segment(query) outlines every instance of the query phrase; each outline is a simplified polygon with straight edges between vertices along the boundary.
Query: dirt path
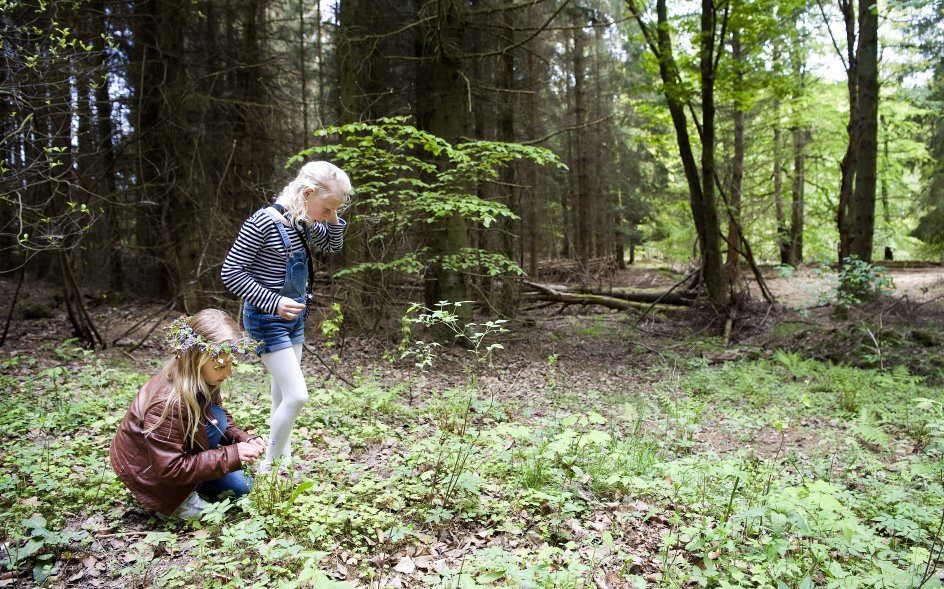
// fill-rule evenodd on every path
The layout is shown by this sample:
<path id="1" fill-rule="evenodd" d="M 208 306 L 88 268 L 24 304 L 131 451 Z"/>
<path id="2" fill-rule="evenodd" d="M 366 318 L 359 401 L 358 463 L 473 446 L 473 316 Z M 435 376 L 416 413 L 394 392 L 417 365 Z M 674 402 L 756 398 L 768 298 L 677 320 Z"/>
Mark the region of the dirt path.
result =
<path id="1" fill-rule="evenodd" d="M 781 304 L 791 308 L 807 308 L 817 305 L 819 300 L 831 288 L 830 277 L 836 274 L 826 275 L 813 269 L 803 268 L 788 276 L 779 276 L 772 272 L 768 272 L 767 277 L 768 285 Z M 895 288 L 893 296 L 900 297 L 907 297 L 915 302 L 925 302 L 944 296 L 944 267 L 930 267 L 928 268 L 902 269 L 894 269 L 890 272 Z"/>

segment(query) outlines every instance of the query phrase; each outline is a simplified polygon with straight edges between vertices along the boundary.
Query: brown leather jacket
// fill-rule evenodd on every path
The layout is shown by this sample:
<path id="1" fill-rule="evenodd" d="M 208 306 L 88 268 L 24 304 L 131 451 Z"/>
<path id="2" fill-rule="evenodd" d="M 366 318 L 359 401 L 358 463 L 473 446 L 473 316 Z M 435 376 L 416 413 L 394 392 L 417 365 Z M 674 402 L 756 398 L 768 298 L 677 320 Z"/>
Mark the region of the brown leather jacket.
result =
<path id="1" fill-rule="evenodd" d="M 230 415 L 226 410 L 227 427 L 218 449 L 210 449 L 203 417 L 195 435 L 193 447 L 185 447 L 182 420 L 173 411 L 152 433 L 144 434 L 160 417 L 164 408 L 164 402 L 171 391 L 171 385 L 162 372 L 153 377 L 140 389 L 121 422 L 110 447 L 111 464 L 119 478 L 140 502 L 162 515 L 171 515 L 200 483 L 220 478 L 225 474 L 242 468 L 235 443 L 247 441 L 253 437 L 235 426 Z M 220 404 L 219 394 L 215 393 L 214 403 Z"/>

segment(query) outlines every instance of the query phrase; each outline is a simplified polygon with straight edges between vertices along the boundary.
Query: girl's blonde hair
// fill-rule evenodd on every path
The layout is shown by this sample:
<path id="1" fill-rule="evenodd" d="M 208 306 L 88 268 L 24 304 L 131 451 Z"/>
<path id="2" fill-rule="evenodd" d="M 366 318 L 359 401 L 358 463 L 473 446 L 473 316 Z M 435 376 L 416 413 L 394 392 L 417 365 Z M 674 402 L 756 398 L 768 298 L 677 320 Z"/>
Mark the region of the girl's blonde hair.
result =
<path id="1" fill-rule="evenodd" d="M 151 433 L 172 414 L 181 420 L 185 444 L 192 449 L 202 413 L 205 406 L 217 398 L 220 386 L 210 386 L 204 380 L 201 374 L 201 368 L 215 357 L 211 351 L 203 351 L 197 346 L 193 346 L 179 354 L 165 366 L 164 374 L 173 387 L 171 393 L 166 399 L 162 413 L 157 422 L 146 430 L 146 434 Z M 226 312 L 216 309 L 204 309 L 195 314 L 187 321 L 187 325 L 198 335 L 215 344 L 229 343 L 234 344 L 245 337 L 233 319 Z"/>
<path id="2" fill-rule="evenodd" d="M 307 216 L 307 207 L 304 195 L 304 191 L 309 188 L 314 188 L 319 198 L 339 198 L 341 202 L 338 212 L 342 212 L 349 204 L 352 187 L 349 177 L 345 172 L 336 166 L 326 161 L 313 161 L 305 164 L 301 169 L 295 179 L 286 186 L 275 201 L 284 206 L 293 222 L 303 221 L 310 222 Z"/>

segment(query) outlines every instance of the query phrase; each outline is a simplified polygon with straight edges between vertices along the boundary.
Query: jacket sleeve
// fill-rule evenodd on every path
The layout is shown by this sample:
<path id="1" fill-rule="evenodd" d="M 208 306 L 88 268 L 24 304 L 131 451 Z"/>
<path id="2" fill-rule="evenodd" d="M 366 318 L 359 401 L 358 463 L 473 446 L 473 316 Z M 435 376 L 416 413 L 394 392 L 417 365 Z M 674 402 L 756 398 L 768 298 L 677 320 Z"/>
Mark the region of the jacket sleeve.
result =
<path id="1" fill-rule="evenodd" d="M 181 419 L 176 411 L 171 411 L 170 415 L 153 431 L 145 435 L 145 443 L 154 475 L 161 480 L 177 485 L 195 484 L 220 478 L 227 473 L 241 469 L 241 464 L 236 446 L 221 446 L 216 449 L 202 449 L 186 450 Z M 163 403 L 152 404 L 145 415 L 143 428 L 146 432 L 159 419 L 163 409 Z"/>
<path id="2" fill-rule="evenodd" d="M 324 252 L 335 252 L 340 251 L 343 247 L 343 237 L 346 224 L 344 220 L 339 218 L 339 223 L 335 225 L 324 222 L 314 223 L 311 227 L 311 243 Z"/>
<path id="3" fill-rule="evenodd" d="M 258 216 L 254 215 L 245 221 L 224 261 L 221 271 L 221 278 L 224 284 L 233 294 L 246 300 L 268 313 L 275 314 L 281 296 L 276 292 L 270 290 L 258 282 L 249 271 L 249 267 L 253 264 L 258 253 L 266 242 L 266 237 L 258 222 Z"/>

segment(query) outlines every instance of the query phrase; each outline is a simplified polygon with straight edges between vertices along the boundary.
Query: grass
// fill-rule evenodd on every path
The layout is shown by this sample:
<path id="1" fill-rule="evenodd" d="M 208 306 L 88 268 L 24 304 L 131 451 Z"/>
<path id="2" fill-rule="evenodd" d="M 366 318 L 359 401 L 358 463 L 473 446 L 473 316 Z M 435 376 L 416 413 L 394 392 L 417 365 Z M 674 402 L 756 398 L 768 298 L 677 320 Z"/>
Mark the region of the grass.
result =
<path id="1" fill-rule="evenodd" d="M 410 391 L 409 381 L 391 385 L 366 377 L 354 387 L 311 388 L 311 400 L 297 423 L 295 478 L 259 478 L 249 499 L 219 503 L 199 521 L 162 523 L 140 511 L 108 467 L 107 446 L 123 411 L 148 373 L 66 349 L 56 365 L 37 372 L 22 359 L 5 361 L 0 379 L 0 538 L 6 575 L 24 586 L 55 585 L 82 578 L 90 557 L 103 564 L 97 573 L 132 587 L 332 587 L 349 582 L 431 587 L 683 587 L 937 587 L 944 494 L 944 415 L 941 392 L 900 370 L 865 370 L 777 353 L 772 358 L 710 366 L 697 360 L 652 367 L 634 390 L 584 391 L 555 359 L 547 361 L 543 387 L 526 393 L 533 400 L 550 399 L 555 411 L 522 414 L 517 405 L 470 384 L 447 390 Z M 230 409 L 239 423 L 263 425 L 268 404 L 260 368 L 245 364 L 226 387 Z"/>

